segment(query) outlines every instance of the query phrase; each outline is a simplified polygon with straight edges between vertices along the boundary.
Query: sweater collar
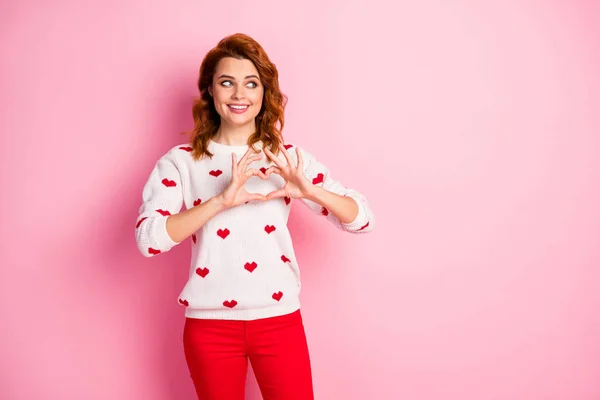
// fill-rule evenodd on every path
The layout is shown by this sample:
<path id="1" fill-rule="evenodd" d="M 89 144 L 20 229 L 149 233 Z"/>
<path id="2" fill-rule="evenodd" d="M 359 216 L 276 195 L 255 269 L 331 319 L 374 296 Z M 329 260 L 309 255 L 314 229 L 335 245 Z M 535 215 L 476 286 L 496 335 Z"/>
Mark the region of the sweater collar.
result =
<path id="1" fill-rule="evenodd" d="M 229 145 L 221 144 L 216 142 L 209 138 L 208 146 L 208 150 L 213 154 L 220 154 L 229 155 L 233 152 L 237 154 L 243 154 L 249 149 L 249 145 Z M 256 148 L 261 149 L 263 148 L 263 141 L 258 141 L 255 145 Z"/>

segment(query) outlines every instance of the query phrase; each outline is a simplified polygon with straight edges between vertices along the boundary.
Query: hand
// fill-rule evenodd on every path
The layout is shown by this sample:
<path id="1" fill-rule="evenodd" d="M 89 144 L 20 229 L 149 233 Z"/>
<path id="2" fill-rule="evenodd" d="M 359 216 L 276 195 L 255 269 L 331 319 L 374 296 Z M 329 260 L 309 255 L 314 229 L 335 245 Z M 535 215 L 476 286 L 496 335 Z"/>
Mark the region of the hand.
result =
<path id="1" fill-rule="evenodd" d="M 267 179 L 267 177 L 262 171 L 252 168 L 248 170 L 248 165 L 263 158 L 262 154 L 255 154 L 251 156 L 252 149 L 250 147 L 238 163 L 235 153 L 232 153 L 232 175 L 230 183 L 218 197 L 222 205 L 226 208 L 234 207 L 248 202 L 253 200 L 266 201 L 267 197 L 261 194 L 247 192 L 244 186 L 245 182 L 252 176 L 258 176 L 263 179 Z"/>
<path id="2" fill-rule="evenodd" d="M 282 197 L 289 197 L 294 199 L 307 198 L 315 187 L 305 176 L 303 172 L 304 168 L 302 155 L 298 147 L 295 147 L 298 163 L 295 167 L 292 157 L 281 143 L 280 148 L 286 159 L 287 165 L 275 155 L 266 147 L 263 149 L 265 153 L 276 165 L 268 168 L 265 172 L 267 180 L 273 172 L 285 179 L 285 184 L 283 188 L 272 192 L 266 195 L 267 200 Z"/>

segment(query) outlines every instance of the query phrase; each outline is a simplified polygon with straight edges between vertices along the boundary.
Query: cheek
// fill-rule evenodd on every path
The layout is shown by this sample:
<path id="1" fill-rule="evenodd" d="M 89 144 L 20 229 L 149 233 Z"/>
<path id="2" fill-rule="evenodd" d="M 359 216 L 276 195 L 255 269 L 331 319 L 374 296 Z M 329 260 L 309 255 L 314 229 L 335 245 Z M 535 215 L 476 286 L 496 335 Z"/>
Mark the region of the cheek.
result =
<path id="1" fill-rule="evenodd" d="M 263 95 L 265 95 L 261 92 L 255 92 L 257 93 L 253 93 L 252 98 L 251 96 L 252 103 L 258 106 L 262 105 L 263 99 Z"/>

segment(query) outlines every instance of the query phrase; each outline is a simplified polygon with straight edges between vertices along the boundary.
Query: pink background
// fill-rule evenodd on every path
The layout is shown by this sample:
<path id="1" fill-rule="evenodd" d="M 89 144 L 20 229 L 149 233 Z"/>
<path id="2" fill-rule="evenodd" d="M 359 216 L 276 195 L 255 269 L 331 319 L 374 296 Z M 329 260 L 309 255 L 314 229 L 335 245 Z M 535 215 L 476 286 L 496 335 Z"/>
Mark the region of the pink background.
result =
<path id="1" fill-rule="evenodd" d="M 376 231 L 360 237 L 342 233 L 297 203 L 290 222 L 304 279 L 302 300 L 318 399 L 500 400 L 600 400 L 600 76 L 600 9 L 596 1 L 387 1 L 147 1 L 3 1 L 0 6 L 0 164 L 2 192 L 0 212 L 0 398 L 10 400 L 182 400 L 195 398 L 180 344 L 184 311 L 175 301 L 188 273 L 189 242 L 155 259 L 143 259 L 134 243 L 134 226 L 144 183 L 158 156 L 187 138 L 178 133 L 191 127 L 190 109 L 199 65 L 205 53 L 227 34 L 244 31 L 261 42 L 280 71 L 282 88 L 290 98 L 285 139 L 310 149 L 345 184 L 366 193 L 377 217 Z M 261 398 L 251 374 L 247 399 Z"/>

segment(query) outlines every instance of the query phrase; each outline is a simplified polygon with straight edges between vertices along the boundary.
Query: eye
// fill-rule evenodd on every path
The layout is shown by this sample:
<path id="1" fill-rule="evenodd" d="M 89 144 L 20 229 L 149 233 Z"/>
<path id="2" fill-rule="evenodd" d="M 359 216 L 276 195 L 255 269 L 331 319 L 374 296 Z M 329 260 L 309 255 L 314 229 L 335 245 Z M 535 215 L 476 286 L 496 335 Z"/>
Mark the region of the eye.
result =
<path id="1" fill-rule="evenodd" d="M 222 81 L 221 84 L 222 86 L 229 87 L 231 86 L 232 82 L 228 80 L 224 80 L 226 81 Z"/>
<path id="2" fill-rule="evenodd" d="M 247 84 L 249 85 L 254 85 L 252 86 L 251 87 L 251 88 L 255 88 L 258 87 L 258 83 L 253 81 L 252 81 Z"/>

